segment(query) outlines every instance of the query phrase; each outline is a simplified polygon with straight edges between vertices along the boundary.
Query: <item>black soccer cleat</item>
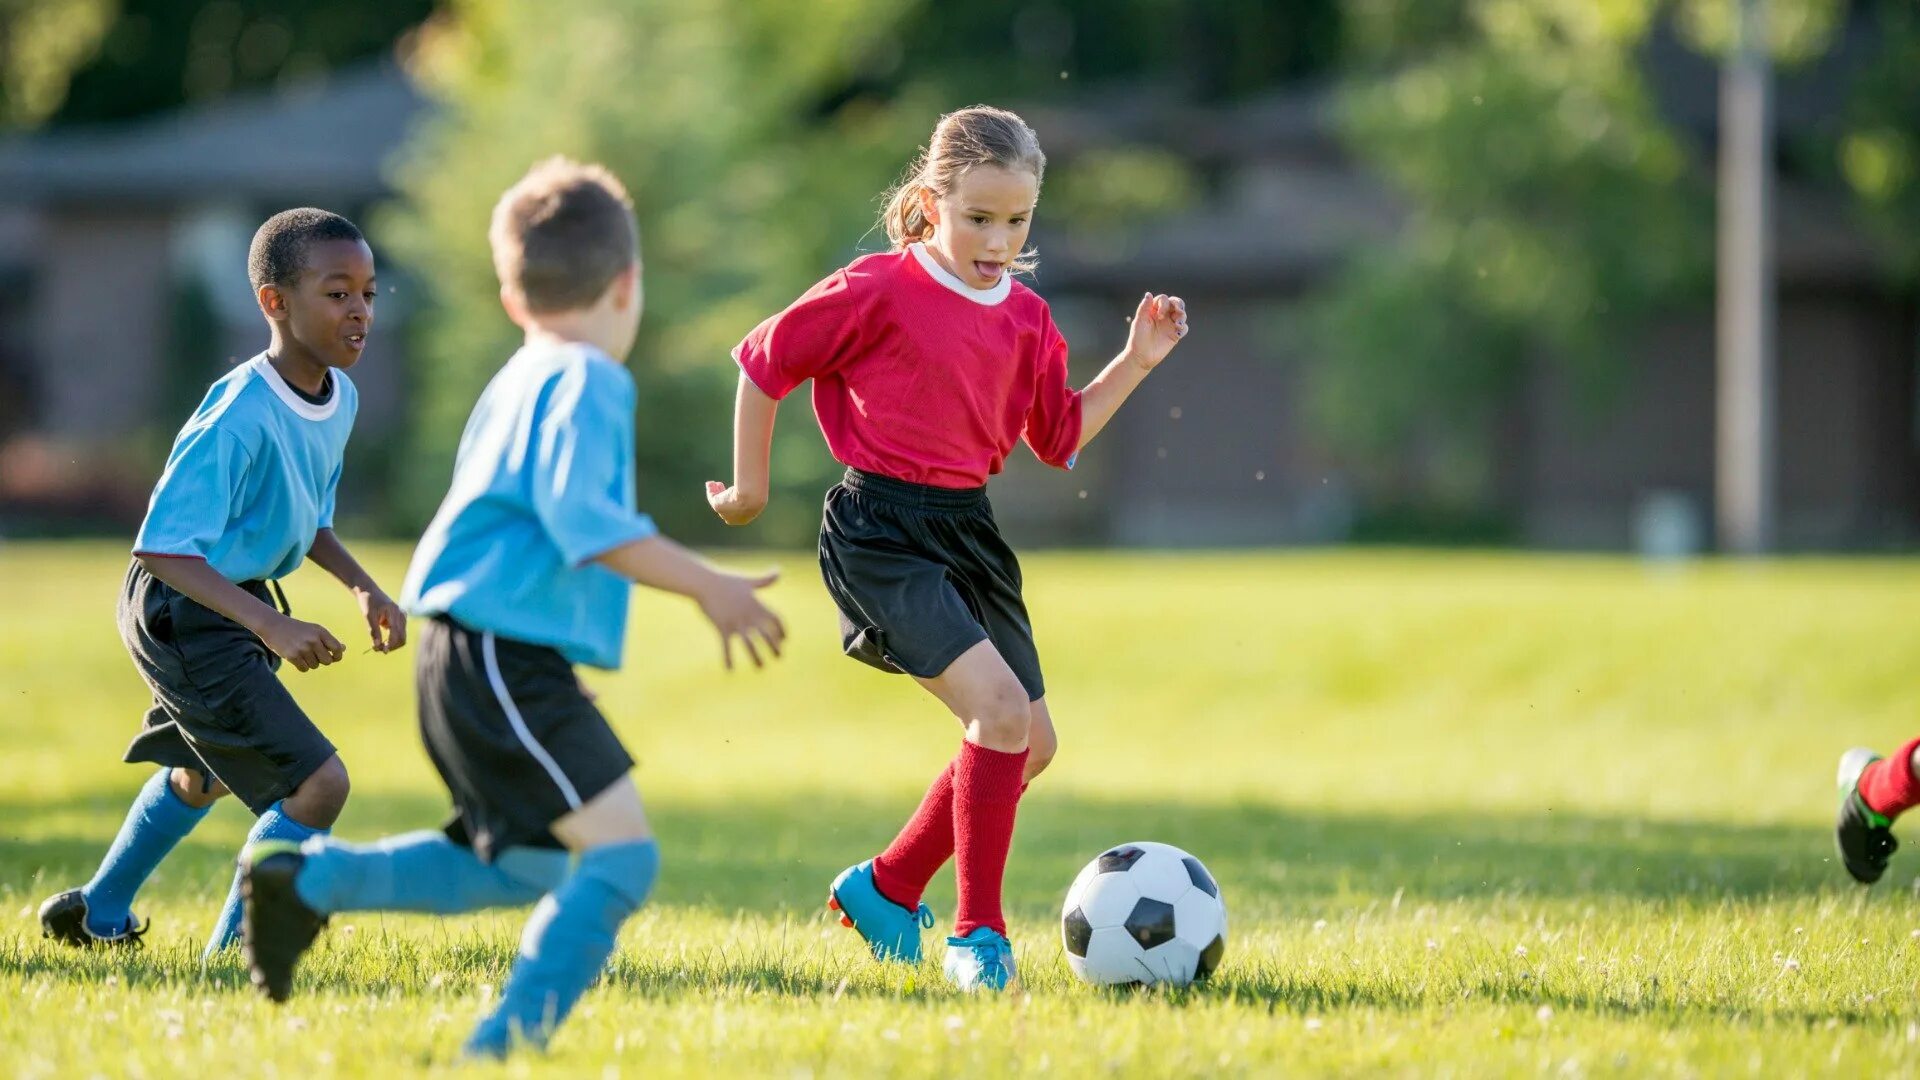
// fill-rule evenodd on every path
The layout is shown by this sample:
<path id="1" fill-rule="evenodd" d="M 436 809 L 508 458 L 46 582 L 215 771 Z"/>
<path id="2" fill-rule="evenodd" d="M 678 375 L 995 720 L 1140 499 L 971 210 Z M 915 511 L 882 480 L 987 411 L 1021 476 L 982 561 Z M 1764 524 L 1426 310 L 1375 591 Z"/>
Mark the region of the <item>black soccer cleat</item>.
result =
<path id="1" fill-rule="evenodd" d="M 1866 767 L 1881 758 L 1870 750 L 1855 747 L 1841 757 L 1837 779 L 1840 797 L 1835 826 L 1836 845 L 1845 869 L 1859 883 L 1871 885 L 1883 876 L 1898 845 L 1891 831 L 1892 820 L 1874 811 L 1865 802 L 1858 789 L 1859 777 Z"/>
<path id="2" fill-rule="evenodd" d="M 293 975 L 299 960 L 328 922 L 326 916 L 309 908 L 298 896 L 294 883 L 305 859 L 295 844 L 285 841 L 256 843 L 243 855 L 243 948 L 252 983 L 275 1002 L 285 1002 L 290 995 Z"/>
<path id="3" fill-rule="evenodd" d="M 138 924 L 131 917 L 119 933 L 103 936 L 95 933 L 87 926 L 88 904 L 80 889 L 72 889 L 46 900 L 38 911 L 44 937 L 75 947 L 86 948 L 96 945 L 139 946 L 147 930 L 147 924 Z"/>

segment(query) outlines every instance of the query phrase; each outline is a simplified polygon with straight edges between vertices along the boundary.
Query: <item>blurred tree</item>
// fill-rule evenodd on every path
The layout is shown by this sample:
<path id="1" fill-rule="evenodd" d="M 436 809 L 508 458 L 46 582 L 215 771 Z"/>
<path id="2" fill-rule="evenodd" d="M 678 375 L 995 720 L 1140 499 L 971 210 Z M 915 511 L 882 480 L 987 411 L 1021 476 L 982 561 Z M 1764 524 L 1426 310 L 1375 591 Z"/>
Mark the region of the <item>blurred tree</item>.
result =
<path id="1" fill-rule="evenodd" d="M 1406 228 L 1391 244 L 1353 259 L 1311 305 L 1315 336 L 1314 413 L 1324 434 L 1363 461 L 1381 462 L 1413 443 L 1444 469 L 1489 478 L 1499 413 L 1531 360 L 1558 364 L 1597 409 L 1625 367 L 1621 346 L 1649 315 L 1664 307 L 1701 303 L 1712 286 L 1713 148 L 1686 145 L 1660 115 L 1641 71 L 1644 44 L 1659 19 L 1672 18 L 1686 43 L 1712 56 L 1728 46 L 1732 0 L 1349 0 L 1345 10 L 1351 68 L 1341 121 L 1349 146 L 1396 187 L 1411 209 Z M 1879 56 L 1858 84 L 1845 133 L 1814 151 L 1837 163 L 1869 209 L 1900 230 L 1903 258 L 1914 259 L 1910 238 L 1920 221 L 1920 183 L 1912 134 L 1920 117 L 1920 41 L 1912 12 L 1899 1 L 1770 0 L 1770 42 L 1777 61 L 1787 67 L 1823 54 L 1849 12 L 1880 19 Z M 1458 489 L 1468 502 L 1485 495 L 1467 485 Z"/>
<path id="2" fill-rule="evenodd" d="M 0 126 L 16 127 L 37 124 L 57 111 L 64 99 L 74 71 L 94 56 L 108 33 L 118 6 L 115 0 L 0 0 Z"/>
<path id="3" fill-rule="evenodd" d="M 973 101 L 1020 102 L 1072 91 L 1077 78 L 1157 78 L 1195 97 L 1246 92 L 1333 58 L 1335 0 L 1307 0 L 1291 5 L 1225 0 L 1201 18 L 1174 0 L 930 3 L 925 0 L 822 0 L 803 6 L 776 0 L 581 0 L 553 7 L 496 0 L 455 0 L 419 34 L 411 65 L 446 108 L 400 170 L 403 198 L 375 226 L 424 277 L 431 308 L 416 324 L 415 414 L 401 503 L 416 517 L 429 514 L 444 490 L 461 425 L 480 389 L 518 340 L 500 309 L 484 235 L 492 202 L 534 159 L 558 152 L 605 162 L 630 186 L 641 225 L 648 309 L 630 365 L 640 386 L 641 501 L 671 533 L 699 540 L 725 533 L 705 507 L 700 481 L 729 478 L 733 368 L 727 353 L 745 332 L 858 251 L 885 247 L 873 225 L 880 195 L 926 138 L 938 114 Z M 810 538 L 832 467 L 803 400 L 794 400 L 777 432 L 774 463 L 775 497 L 754 542 L 792 544 Z M 1063 190 L 1062 212 L 1096 218 L 1170 205 L 1191 195 L 1194 179 L 1148 149 L 1113 147 L 1095 160 L 1140 182 L 1124 191 L 1091 178 Z M 1300 15 L 1319 37 L 1281 32 L 1280 7 Z M 1215 50 L 1205 55 L 1166 46 L 1185 39 Z"/>
<path id="4" fill-rule="evenodd" d="M 433 0 L 332 0 L 325 4 L 301 5 L 259 0 L 0 0 L 0 121 L 16 127 L 52 122 L 107 121 L 125 119 L 242 89 L 305 76 L 389 50 L 397 36 L 422 21 L 434 8 Z"/>
<path id="5" fill-rule="evenodd" d="M 1920 277 L 1920 247 L 1914 240 L 1920 233 L 1920 13 L 1905 0 L 1884 0 L 1875 8 L 1875 56 L 1856 78 L 1833 160 L 1838 172 L 1858 198 L 1873 235 L 1883 254 L 1908 282 Z"/>

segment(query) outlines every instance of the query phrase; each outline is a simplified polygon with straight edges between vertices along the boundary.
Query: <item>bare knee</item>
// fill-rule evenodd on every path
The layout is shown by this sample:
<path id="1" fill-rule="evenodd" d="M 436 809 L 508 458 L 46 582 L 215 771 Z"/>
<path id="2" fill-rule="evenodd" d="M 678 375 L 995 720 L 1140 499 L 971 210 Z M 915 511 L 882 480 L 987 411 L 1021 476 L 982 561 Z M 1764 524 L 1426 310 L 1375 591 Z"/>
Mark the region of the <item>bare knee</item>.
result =
<path id="1" fill-rule="evenodd" d="M 300 823 L 311 828 L 331 828 L 343 809 L 350 791 L 350 780 L 343 762 L 336 754 L 305 779 L 283 803 L 283 811 Z"/>
<path id="2" fill-rule="evenodd" d="M 991 749 L 1009 752 L 1016 752 L 1027 747 L 1032 726 L 1029 700 L 1017 681 L 1010 679 L 980 697 L 974 706 L 968 726 L 970 740 Z"/>
<path id="3" fill-rule="evenodd" d="M 1025 781 L 1030 782 L 1047 768 L 1058 752 L 1058 737 L 1051 725 L 1033 724 L 1029 736 L 1029 755 L 1025 770 Z"/>

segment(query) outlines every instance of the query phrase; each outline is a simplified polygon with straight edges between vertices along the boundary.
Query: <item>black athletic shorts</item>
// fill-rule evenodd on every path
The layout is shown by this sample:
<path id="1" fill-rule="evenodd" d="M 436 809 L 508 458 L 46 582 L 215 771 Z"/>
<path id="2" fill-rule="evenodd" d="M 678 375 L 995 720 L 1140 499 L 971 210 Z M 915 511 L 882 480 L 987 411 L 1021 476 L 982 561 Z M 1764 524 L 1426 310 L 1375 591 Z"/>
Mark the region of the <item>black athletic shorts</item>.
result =
<path id="1" fill-rule="evenodd" d="M 850 656 L 886 671 L 928 678 L 939 675 L 957 658 L 983 640 L 991 641 L 1033 701 L 1044 697 L 1044 682 L 1023 595 L 1019 562 L 998 531 L 984 488 L 950 489 L 920 485 L 850 469 L 827 494 L 818 548 L 824 583 L 839 609 L 844 651 Z"/>
<path id="2" fill-rule="evenodd" d="M 416 673 L 421 729 L 429 755 L 452 796 L 455 812 L 445 831 L 452 840 L 472 847 L 484 861 L 513 846 L 561 847 L 549 829 L 555 820 L 580 807 L 626 775 L 634 763 L 601 713 L 587 698 L 569 661 L 553 648 L 502 637 L 462 625 L 445 615 L 429 620 L 416 643 Z"/>
<path id="3" fill-rule="evenodd" d="M 136 557 L 128 571 L 116 613 L 122 638 L 153 698 L 141 732 L 128 747 L 123 760 L 200 770 L 219 780 L 257 816 L 291 793 L 337 751 L 306 715 L 275 674 L 282 661 L 251 631 L 154 578 Z M 247 581 L 239 586 L 271 606 L 275 596 L 262 581 Z"/>

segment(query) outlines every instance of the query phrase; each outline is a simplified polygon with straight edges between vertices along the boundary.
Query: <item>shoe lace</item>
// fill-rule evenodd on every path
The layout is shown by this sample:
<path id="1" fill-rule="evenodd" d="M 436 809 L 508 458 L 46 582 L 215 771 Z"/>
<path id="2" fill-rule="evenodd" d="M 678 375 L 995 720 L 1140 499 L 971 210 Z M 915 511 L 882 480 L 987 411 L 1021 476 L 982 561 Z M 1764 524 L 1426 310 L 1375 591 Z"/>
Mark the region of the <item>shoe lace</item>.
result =
<path id="1" fill-rule="evenodd" d="M 981 968 L 996 967 L 1010 975 L 1012 970 L 1012 952 L 1010 943 L 1003 939 L 995 939 L 979 949 Z"/>
<path id="2" fill-rule="evenodd" d="M 977 964 L 983 969 L 997 966 L 1011 973 L 1012 969 L 1012 952 L 1011 943 L 1005 938 L 996 936 L 985 940 L 972 940 L 965 938 L 949 937 L 949 945 L 964 947 L 971 951 Z"/>

